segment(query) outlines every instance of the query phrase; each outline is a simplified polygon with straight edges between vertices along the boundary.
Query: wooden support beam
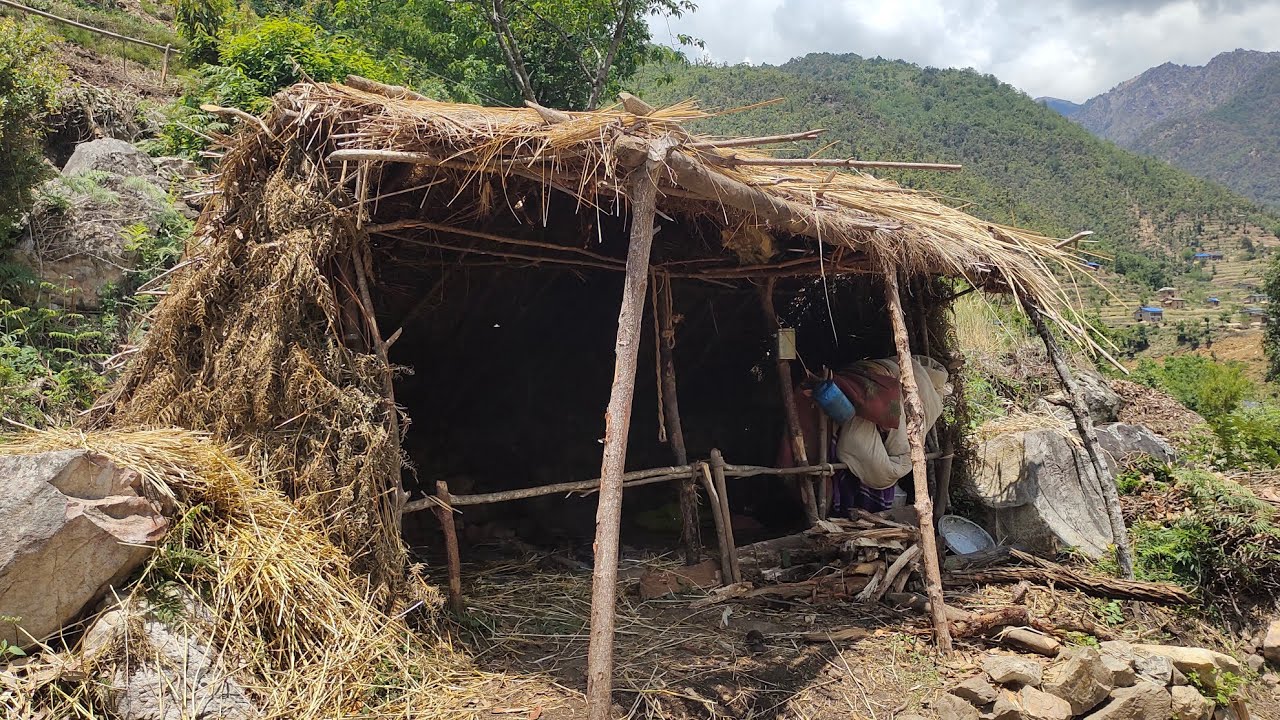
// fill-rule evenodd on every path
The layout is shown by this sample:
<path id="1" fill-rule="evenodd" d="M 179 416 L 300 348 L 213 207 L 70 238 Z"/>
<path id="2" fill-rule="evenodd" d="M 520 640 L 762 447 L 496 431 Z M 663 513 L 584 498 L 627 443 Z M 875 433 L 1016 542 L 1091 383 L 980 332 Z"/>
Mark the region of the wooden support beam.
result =
<path id="1" fill-rule="evenodd" d="M 735 583 L 742 581 L 732 523 L 732 516 L 729 502 L 725 477 L 725 470 L 726 464 L 722 454 L 718 449 L 711 449 L 710 465 L 721 508 L 724 521 L 724 534 L 731 578 L 730 582 Z"/>
<path id="2" fill-rule="evenodd" d="M 673 302 L 670 278 L 659 273 L 654 276 L 656 287 L 653 295 L 658 329 L 659 370 L 661 378 L 663 411 L 667 440 L 677 465 L 686 465 L 688 461 L 679 406 L 674 362 L 675 326 Z M 681 535 L 684 557 L 686 565 L 694 565 L 702 560 L 698 532 L 698 519 L 697 494 L 694 478 L 690 476 L 680 481 L 679 492 L 682 531 Z"/>
<path id="3" fill-rule="evenodd" d="M 962 165 L 956 164 L 883 161 L 866 161 L 851 159 L 797 158 L 766 158 L 733 156 L 717 160 L 729 165 L 742 166 L 786 167 L 836 167 L 886 169 L 899 169 L 941 171 L 959 171 L 963 169 Z"/>
<path id="4" fill-rule="evenodd" d="M 886 300 L 896 345 L 903 399 L 903 410 L 906 414 L 908 437 L 912 461 L 915 499 L 923 556 L 922 561 L 936 644 L 940 654 L 946 656 L 952 652 L 952 640 L 947 621 L 931 501 L 928 485 L 928 476 L 924 444 L 924 412 L 915 375 L 909 338 L 899 290 L 898 269 L 894 264 L 884 273 Z"/>
<path id="5" fill-rule="evenodd" d="M 778 356 L 775 363 L 780 389 L 780 393 L 795 464 L 803 466 L 809 465 L 807 450 L 799 421 L 799 417 L 795 401 L 792 375 L 789 361 Z M 770 278 L 760 290 L 762 307 L 765 315 L 767 326 L 776 339 L 780 327 L 773 299 L 774 281 Z M 813 484 L 810 478 L 803 477 L 798 480 L 804 512 L 809 525 L 815 525 L 819 518 Z"/>
<path id="6" fill-rule="evenodd" d="M 637 116 L 647 116 L 652 114 L 655 110 L 655 108 L 639 98 L 625 91 L 619 93 L 619 99 L 625 110 L 630 113 Z"/>
<path id="7" fill-rule="evenodd" d="M 829 515 L 833 489 L 833 474 L 828 472 L 823 472 L 819 474 L 817 505 L 819 518 L 826 519 Z M 829 463 L 830 443 L 831 438 L 830 419 L 825 412 L 819 411 L 819 428 L 818 465 L 825 465 Z M 829 380 L 830 373 L 828 371 L 827 375 Z"/>
<path id="8" fill-rule="evenodd" d="M 428 97 L 410 89 L 402 86 L 391 85 L 376 81 L 354 74 L 348 74 L 346 78 L 346 85 L 359 90 L 398 100 L 430 101 Z"/>
<path id="9" fill-rule="evenodd" d="M 624 470 L 651 250 L 655 227 L 658 172 L 670 144 L 650 144 L 647 161 L 628 178 L 631 213 L 630 241 L 615 346 L 615 371 L 606 415 L 600 490 L 597 513 L 588 652 L 586 700 L 589 720 L 610 720 L 612 716 L 612 682 L 616 596 Z"/>
<path id="10" fill-rule="evenodd" d="M 685 148 L 696 149 L 722 149 L 742 147 L 754 147 L 769 144 L 774 144 L 797 141 L 817 139 L 826 130 L 820 129 L 814 129 L 803 132 L 768 136 L 701 141 L 687 144 Z"/>
<path id="11" fill-rule="evenodd" d="M 464 609 L 461 585 L 459 546 L 447 482 L 442 480 L 436 482 L 435 510 L 440 521 L 444 538 L 447 558 L 448 578 L 448 603 L 451 611 L 459 615 Z"/>
<path id="12" fill-rule="evenodd" d="M 1024 310 L 1045 345 L 1046 352 L 1064 388 L 1070 410 L 1096 475 L 1103 495 L 1116 549 L 1116 558 L 1121 574 L 1128 579 L 1134 579 L 1134 569 L 1127 530 L 1124 521 L 1115 480 L 1101 456 L 1101 451 L 1095 428 L 1079 387 L 1076 383 L 1052 333 L 1045 321 L 1035 300 L 1025 294 L 1018 295 Z"/>
<path id="13" fill-rule="evenodd" d="M 1086 237 L 1092 236 L 1095 232 L 1087 230 L 1086 231 L 1082 231 L 1066 239 L 1060 241 L 1053 246 L 1057 249 L 1059 249 L 1076 242 Z"/>
<path id="14" fill-rule="evenodd" d="M 698 463 L 699 477 L 709 498 L 709 503 L 717 536 L 717 546 L 719 550 L 722 582 L 730 583 L 733 576 L 733 564 L 730 558 L 730 544 L 726 529 L 728 519 L 724 516 L 724 512 L 709 463 Z"/>
<path id="15" fill-rule="evenodd" d="M 550 125 L 568 122 L 572 120 L 572 116 L 566 112 L 545 107 L 527 99 L 524 105 L 536 111 L 546 124 Z"/>

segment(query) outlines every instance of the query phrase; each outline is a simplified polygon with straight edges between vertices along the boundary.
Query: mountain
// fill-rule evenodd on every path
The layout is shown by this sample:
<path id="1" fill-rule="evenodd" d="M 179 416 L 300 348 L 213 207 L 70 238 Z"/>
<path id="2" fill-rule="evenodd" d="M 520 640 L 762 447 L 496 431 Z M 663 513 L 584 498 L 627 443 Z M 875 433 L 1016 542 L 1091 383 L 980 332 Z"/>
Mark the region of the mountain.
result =
<path id="1" fill-rule="evenodd" d="M 1064 114 L 1095 134 L 1132 150 L 1158 157 L 1198 175 L 1220 182 L 1255 200 L 1280 208 L 1280 53 L 1239 50 L 1218 55 L 1203 67 L 1168 64 L 1157 66 Z"/>
<path id="2" fill-rule="evenodd" d="M 1083 105 L 1067 100 L 1045 96 L 1036 98 L 1037 102 L 1057 112 L 1065 117 L 1071 117 L 1080 110 Z"/>

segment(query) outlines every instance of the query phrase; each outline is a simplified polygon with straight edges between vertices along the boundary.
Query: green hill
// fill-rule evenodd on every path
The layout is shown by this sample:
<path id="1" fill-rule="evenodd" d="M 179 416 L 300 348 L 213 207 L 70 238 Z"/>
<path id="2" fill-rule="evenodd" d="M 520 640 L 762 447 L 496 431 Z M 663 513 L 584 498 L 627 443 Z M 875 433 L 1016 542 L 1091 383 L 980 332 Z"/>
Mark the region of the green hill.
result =
<path id="1" fill-rule="evenodd" d="M 812 128 L 827 129 L 821 140 L 795 147 L 797 156 L 821 150 L 825 156 L 964 163 L 964 173 L 902 172 L 893 176 L 900 182 L 946 195 L 976 215 L 1064 237 L 1084 228 L 1097 231 L 1098 250 L 1115 258 L 1105 264 L 1133 283 L 1118 285 L 1124 295 L 1142 296 L 1145 290 L 1168 284 L 1207 287 L 1213 273 L 1189 257 L 1203 247 L 1228 251 L 1230 259 L 1251 264 L 1243 273 L 1247 284 L 1260 278 L 1267 254 L 1279 241 L 1280 218 L 1221 186 L 1193 176 L 1156 159 L 1140 156 L 1100 139 L 997 78 L 966 70 L 943 70 L 853 55 L 813 54 L 778 67 L 671 65 L 646 67 L 632 84 L 640 95 L 657 104 L 694 97 L 706 108 L 725 110 L 781 98 L 776 104 L 704 120 L 698 129 L 714 134 L 766 134 Z"/>

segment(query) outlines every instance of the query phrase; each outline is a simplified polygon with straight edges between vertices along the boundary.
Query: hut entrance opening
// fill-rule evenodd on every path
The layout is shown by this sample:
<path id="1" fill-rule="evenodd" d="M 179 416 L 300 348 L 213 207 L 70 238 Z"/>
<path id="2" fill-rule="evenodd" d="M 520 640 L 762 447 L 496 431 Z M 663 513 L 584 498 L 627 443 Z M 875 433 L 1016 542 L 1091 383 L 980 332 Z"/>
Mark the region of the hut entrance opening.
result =
<path id="1" fill-rule="evenodd" d="M 614 363 L 613 346 L 623 274 L 610 269 L 528 264 L 479 254 L 496 246 L 473 237 L 442 231 L 410 234 L 397 230 L 394 236 L 376 237 L 379 326 L 401 331 L 389 354 L 392 363 L 407 370 L 396 377 L 396 399 L 410 417 L 403 448 L 415 467 L 402 478 L 414 498 L 435 492 L 435 480 L 445 479 L 453 496 L 490 493 L 599 477 L 604 421 Z M 760 286 L 747 279 L 717 284 L 688 279 L 671 279 L 674 316 L 678 320 L 674 356 L 683 433 L 690 461 L 703 460 L 717 447 L 732 464 L 776 467 L 786 427 L 775 367 L 773 338 L 762 308 Z M 892 336 L 883 309 L 881 284 L 864 275 L 828 279 L 782 280 L 774 297 L 782 325 L 795 328 L 799 355 L 810 371 L 893 354 Z M 460 507 L 456 517 L 462 547 L 510 546 L 512 538 L 539 548 L 576 552 L 588 559 L 595 528 L 596 495 L 558 493 L 534 498 Z M 795 532 L 807 525 L 794 480 L 763 476 L 731 480 L 730 500 L 738 543 Z M 675 465 L 671 448 L 659 439 L 660 417 L 654 310 L 651 299 L 646 306 L 627 459 L 627 470 Z M 681 528 L 677 481 L 627 488 L 623 516 L 623 544 L 638 548 L 676 548 Z M 436 546 L 440 537 L 436 519 L 424 511 L 405 516 L 405 537 L 412 546 Z M 572 241 L 608 257 L 623 257 L 621 221 L 584 242 Z M 690 243 L 672 223 L 654 253 L 656 265 Z M 564 243 L 564 231 L 489 227 L 481 231 Z M 704 497 L 700 500 L 703 546 L 717 544 Z M 796 362 L 795 379 L 802 379 L 803 366 Z"/>

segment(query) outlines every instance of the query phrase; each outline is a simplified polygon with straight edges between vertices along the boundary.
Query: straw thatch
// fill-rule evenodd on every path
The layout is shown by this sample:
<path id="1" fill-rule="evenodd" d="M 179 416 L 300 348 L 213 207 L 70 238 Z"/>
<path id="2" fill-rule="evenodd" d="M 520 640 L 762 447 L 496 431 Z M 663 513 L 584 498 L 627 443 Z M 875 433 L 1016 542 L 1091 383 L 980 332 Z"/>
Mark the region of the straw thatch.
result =
<path id="1" fill-rule="evenodd" d="M 901 271 L 920 276 L 952 276 L 985 288 L 1031 296 L 1069 335 L 1085 338 L 1084 329 L 1069 321 L 1067 296 L 1055 275 L 1077 266 L 1070 252 L 1044 237 L 983 222 L 921 194 L 862 173 L 814 167 L 770 167 L 765 154 L 689 133 L 682 124 L 706 116 L 690 102 L 638 115 L 621 109 L 584 113 L 458 105 L 326 84 L 300 84 L 280 93 L 265 118 L 248 123 L 222 161 L 217 186 L 187 259 L 169 275 L 169 293 L 153 315 L 149 334 L 120 382 L 92 415 L 96 426 L 173 425 L 202 430 L 243 445 L 246 456 L 354 559 L 354 570 L 395 591 L 406 560 L 400 538 L 399 433 L 404 421 L 394 406 L 387 339 L 377 326 L 374 295 L 382 262 L 502 262 L 622 271 L 625 252 L 617 249 L 629 173 L 651 156 L 660 164 L 658 210 L 668 222 L 666 257 L 654 270 L 676 277 L 734 283 L 764 276 Z"/>

